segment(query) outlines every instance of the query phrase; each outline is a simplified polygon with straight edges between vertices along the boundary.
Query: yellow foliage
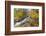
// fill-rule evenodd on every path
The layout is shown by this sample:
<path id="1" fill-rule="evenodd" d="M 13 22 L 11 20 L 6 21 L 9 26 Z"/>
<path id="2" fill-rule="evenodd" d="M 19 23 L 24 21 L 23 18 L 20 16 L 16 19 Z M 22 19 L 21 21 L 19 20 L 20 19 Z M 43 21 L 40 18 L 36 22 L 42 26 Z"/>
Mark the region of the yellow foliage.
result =
<path id="1" fill-rule="evenodd" d="M 23 10 L 20 10 L 15 13 L 16 20 L 20 20 L 24 15 L 24 14 Z"/>
<path id="2" fill-rule="evenodd" d="M 34 11 L 31 11 L 27 14 L 30 16 L 32 17 L 30 18 L 38 18 L 39 16 L 39 14 Z"/>

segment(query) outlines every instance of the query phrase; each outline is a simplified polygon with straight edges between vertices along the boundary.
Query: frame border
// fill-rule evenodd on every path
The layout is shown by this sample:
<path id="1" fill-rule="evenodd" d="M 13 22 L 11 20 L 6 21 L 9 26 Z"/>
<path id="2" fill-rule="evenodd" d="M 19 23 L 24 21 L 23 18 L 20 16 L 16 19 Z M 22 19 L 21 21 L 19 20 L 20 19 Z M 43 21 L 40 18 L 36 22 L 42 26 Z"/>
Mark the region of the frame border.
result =
<path id="1" fill-rule="evenodd" d="M 5 35 L 12 35 L 25 34 L 31 34 L 35 33 L 33 34 L 37 33 L 44 33 L 45 31 L 45 4 L 44 3 L 40 3 L 39 1 L 39 3 L 33 2 L 24 2 L 12 1 L 5 1 Z M 11 32 L 10 29 L 10 20 L 11 16 L 10 13 L 11 15 L 10 10 L 10 5 L 22 5 L 35 6 L 42 6 L 42 30 L 37 30 L 35 31 L 36 30 L 33 31 L 28 30 L 30 31 L 19 31 Z M 39 32 L 39 31 L 40 31 L 41 32 Z"/>

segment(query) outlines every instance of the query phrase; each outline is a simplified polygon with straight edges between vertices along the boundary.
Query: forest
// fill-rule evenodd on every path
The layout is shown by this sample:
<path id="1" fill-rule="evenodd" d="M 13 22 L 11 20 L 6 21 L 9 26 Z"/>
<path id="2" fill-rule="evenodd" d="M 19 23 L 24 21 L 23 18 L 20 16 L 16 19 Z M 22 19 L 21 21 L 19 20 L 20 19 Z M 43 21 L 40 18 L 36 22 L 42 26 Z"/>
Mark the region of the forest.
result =
<path id="1" fill-rule="evenodd" d="M 15 27 L 30 27 L 35 26 L 39 26 L 39 9 L 31 9 L 19 8 L 14 8 L 14 21 Z M 17 23 L 18 23 L 18 24 L 17 25 Z"/>

